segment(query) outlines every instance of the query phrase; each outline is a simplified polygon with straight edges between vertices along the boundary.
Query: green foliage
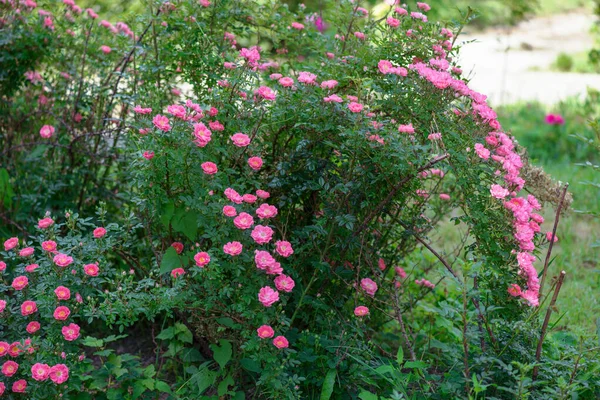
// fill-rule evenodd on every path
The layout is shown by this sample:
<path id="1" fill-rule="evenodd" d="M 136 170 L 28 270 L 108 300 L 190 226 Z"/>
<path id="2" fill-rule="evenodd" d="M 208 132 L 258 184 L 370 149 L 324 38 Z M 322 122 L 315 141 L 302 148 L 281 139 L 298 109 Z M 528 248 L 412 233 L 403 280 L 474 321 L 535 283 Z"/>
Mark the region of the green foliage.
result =
<path id="1" fill-rule="evenodd" d="M 451 38 L 461 27 L 451 24 L 452 32 L 438 24 L 396 14 L 387 6 L 367 15 L 350 2 L 330 2 L 323 8 L 324 32 L 316 30 L 313 11 L 302 6 L 292 11 L 281 2 L 224 0 L 211 2 L 147 3 L 130 22 L 133 36 L 123 24 L 108 25 L 79 14 L 64 4 L 44 4 L 53 14 L 53 31 L 28 10 L 18 13 L 6 4 L 2 30 L 18 45 L 0 48 L 2 57 L 26 58 L 30 64 L 8 64 L 7 76 L 19 77 L 3 88 L 0 176 L 4 239 L 14 235 L 36 246 L 36 261 L 44 272 L 31 288 L 45 310 L 56 302 L 51 291 L 58 283 L 78 289 L 83 299 L 73 316 L 90 335 L 73 343 L 65 357 L 74 364 L 72 378 L 62 387 L 32 382 L 31 393 L 41 398 L 63 393 L 63 398 L 260 398 L 295 399 L 508 398 L 593 397 L 598 396 L 596 342 L 550 329 L 540 364 L 534 356 L 546 299 L 536 308 L 506 293 L 510 285 L 531 286 L 513 254 L 521 249 L 513 217 L 501 200 L 490 196 L 490 186 L 498 183 L 518 192 L 521 159 L 509 136 L 502 134 L 494 112 L 450 63 L 459 53 Z M 75 261 L 76 274 L 64 273 L 37 244 L 52 237 Z M 21 247 L 0 253 L 9 265 L 0 290 L 20 299 L 7 283 L 27 265 L 16 253 Z M 453 250 L 438 252 L 447 239 L 435 240 L 440 221 L 448 219 L 464 230 Z M 38 360 L 57 360 L 65 344 L 52 325 Z M 539 127 L 557 132 L 553 144 L 532 145 L 531 158 L 550 157 L 552 146 L 572 147 L 559 127 Z M 46 214 L 56 216 L 67 207 L 78 211 L 57 219 L 51 229 L 33 234 L 26 228 Z M 24 323 L 11 300 L 3 338 L 22 334 Z M 93 220 L 78 217 L 96 209 L 107 236 L 92 237 Z M 90 279 L 80 271 L 87 261 L 99 263 L 102 273 Z M 532 5 L 510 2 L 511 13 L 520 18 Z M 234 256 L 223 248 L 228 243 L 238 243 L 244 250 Z M 265 287 L 277 287 L 278 301 L 263 297 Z M 548 244 L 542 233 L 529 240 L 538 249 Z M 254 251 L 269 252 L 274 259 L 264 266 Z M 232 134 L 246 133 L 249 143 L 232 144 Z M 28 41 L 49 49 L 28 55 Z M 51 138 L 39 134 L 45 124 L 56 128 Z M 17 35 L 26 28 L 35 33 L 31 39 Z M 159 114 L 168 117 L 168 128 L 158 123 Z M 39 79 L 23 78 L 26 72 L 39 72 Z M 538 379 L 531 377 L 534 364 L 540 368 Z M 254 221 L 243 227 L 242 213 Z M 384 61 L 397 68 L 390 74 Z M 481 149 L 496 152 L 491 159 Z M 291 78 L 291 87 L 279 78 Z"/>

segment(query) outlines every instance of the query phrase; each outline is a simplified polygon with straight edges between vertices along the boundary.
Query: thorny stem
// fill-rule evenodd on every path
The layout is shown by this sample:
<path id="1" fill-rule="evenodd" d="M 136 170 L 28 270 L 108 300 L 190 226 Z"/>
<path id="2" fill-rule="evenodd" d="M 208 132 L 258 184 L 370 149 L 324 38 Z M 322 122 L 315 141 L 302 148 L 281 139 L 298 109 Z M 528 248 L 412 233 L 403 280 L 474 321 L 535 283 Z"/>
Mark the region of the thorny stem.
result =
<path id="1" fill-rule="evenodd" d="M 567 191 L 569 185 L 566 183 L 563 189 L 559 203 L 557 209 L 553 228 L 552 235 L 550 239 L 549 247 L 547 252 L 543 270 L 542 275 L 539 292 L 539 296 L 541 297 L 544 286 L 545 280 L 550 259 L 556 234 L 558 224 L 561 211 Z"/>
<path id="2" fill-rule="evenodd" d="M 398 293 L 399 292 L 395 291 L 394 296 L 396 313 L 398 322 L 400 326 L 402 335 L 405 343 L 410 353 L 411 361 L 416 361 L 416 356 L 413 348 L 408 336 L 402 315 L 402 312 L 399 305 Z"/>
<path id="3" fill-rule="evenodd" d="M 552 299 L 548 307 L 544 321 L 542 327 L 540 338 L 538 342 L 536 353 L 536 360 L 537 364 L 539 364 L 541 356 L 542 348 L 543 343 L 550 318 L 564 279 L 566 272 L 561 270 L 554 292 Z M 536 365 L 533 370 L 532 380 L 535 381 L 537 377 L 540 365 Z"/>

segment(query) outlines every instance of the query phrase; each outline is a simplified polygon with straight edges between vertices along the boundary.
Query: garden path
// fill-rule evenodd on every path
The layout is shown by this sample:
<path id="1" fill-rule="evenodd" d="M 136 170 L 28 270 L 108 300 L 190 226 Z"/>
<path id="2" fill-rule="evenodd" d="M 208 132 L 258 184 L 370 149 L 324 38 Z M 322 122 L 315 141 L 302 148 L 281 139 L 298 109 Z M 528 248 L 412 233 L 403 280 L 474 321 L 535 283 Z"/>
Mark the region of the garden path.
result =
<path id="1" fill-rule="evenodd" d="M 465 29 L 465 33 L 460 36 L 458 42 L 463 43 L 474 40 L 462 47 L 459 61 L 465 75 L 472 78 L 470 86 L 475 90 L 487 95 L 492 105 L 510 104 L 520 101 L 538 101 L 548 104 L 554 104 L 568 97 L 584 94 L 588 86 L 600 90 L 600 74 L 566 73 L 549 71 L 550 66 L 560 52 L 571 54 L 586 52 L 592 48 L 593 40 L 589 32 L 595 20 L 594 14 L 581 10 L 573 13 L 534 18 L 510 29 L 504 28 L 494 28 L 479 32 L 471 32 Z"/>

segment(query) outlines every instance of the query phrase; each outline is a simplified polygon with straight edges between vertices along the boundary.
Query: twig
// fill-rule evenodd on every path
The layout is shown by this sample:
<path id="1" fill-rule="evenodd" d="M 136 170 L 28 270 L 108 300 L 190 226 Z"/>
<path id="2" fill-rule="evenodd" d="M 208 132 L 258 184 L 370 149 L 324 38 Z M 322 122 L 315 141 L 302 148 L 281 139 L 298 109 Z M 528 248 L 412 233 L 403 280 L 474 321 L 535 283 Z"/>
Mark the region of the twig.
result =
<path id="1" fill-rule="evenodd" d="M 415 353 L 408 336 L 406 330 L 405 326 L 403 321 L 402 314 L 399 304 L 398 291 L 395 291 L 394 295 L 395 301 L 395 306 L 397 318 L 400 326 L 403 338 L 408 349 L 411 357 L 411 361 L 415 361 L 416 357 Z"/>
<path id="2" fill-rule="evenodd" d="M 553 229 L 552 234 L 543 269 L 539 292 L 539 295 L 541 298 L 544 285 L 548 267 L 552 251 L 558 224 L 561 211 L 567 191 L 569 185 L 566 183 L 563 189 L 559 203 L 557 209 Z"/>
<path id="3" fill-rule="evenodd" d="M 536 353 L 536 363 L 539 364 L 541 356 L 543 342 L 545 337 L 551 314 L 562 285 L 566 272 L 561 270 L 554 292 L 553 296 L 547 310 L 545 318 L 542 327 L 540 338 L 538 342 Z M 532 380 L 535 381 L 538 375 L 539 365 L 536 365 L 533 370 Z"/>
<path id="4" fill-rule="evenodd" d="M 393 198 L 403 185 L 412 179 L 419 173 L 423 171 L 428 169 L 435 164 L 449 157 L 449 154 L 444 154 L 444 155 L 436 157 L 425 165 L 419 168 L 416 172 L 416 174 L 412 174 L 407 176 L 400 181 L 388 194 L 385 199 L 381 201 L 373 211 L 369 214 L 367 216 L 364 221 L 360 226 L 354 233 L 354 236 L 358 235 L 361 231 L 365 229 L 369 223 Z"/>

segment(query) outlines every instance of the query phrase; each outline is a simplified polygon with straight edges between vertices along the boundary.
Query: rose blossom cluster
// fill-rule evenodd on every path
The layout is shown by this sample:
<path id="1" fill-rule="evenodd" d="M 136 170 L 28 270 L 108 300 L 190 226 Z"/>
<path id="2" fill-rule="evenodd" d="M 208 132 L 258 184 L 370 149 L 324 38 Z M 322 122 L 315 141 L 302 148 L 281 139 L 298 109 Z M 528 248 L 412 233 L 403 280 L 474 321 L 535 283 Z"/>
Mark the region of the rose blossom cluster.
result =
<path id="1" fill-rule="evenodd" d="M 1 365 L 1 373 L 6 377 L 27 374 L 18 358 L 23 354 L 34 354 L 38 349 L 35 343 L 41 342 L 42 338 L 34 338 L 44 332 L 43 328 L 48 329 L 56 325 L 66 342 L 74 342 L 81 336 L 81 330 L 78 324 L 68 321 L 72 313 L 70 302 L 83 303 L 82 296 L 78 293 L 73 293 L 69 286 L 59 285 L 54 288 L 53 294 L 56 304 L 53 310 L 52 315 L 54 321 L 45 326 L 40 321 L 41 316 L 36 301 L 26 298 L 30 283 L 36 280 L 34 274 L 39 274 L 39 265 L 35 263 L 36 249 L 27 245 L 17 237 L 11 237 L 3 242 L 3 247 L 5 251 L 17 258 L 25 259 L 26 264 L 23 275 L 16 274 L 11 283 L 11 288 L 17 293 L 25 293 L 25 300 L 20 305 L 20 318 L 24 318 L 27 322 L 24 333 L 31 336 L 12 343 L 0 341 L 0 357 L 9 356 L 13 359 L 4 361 Z M 30 377 L 39 382 L 49 380 L 58 385 L 67 381 L 69 377 L 69 369 L 66 364 L 61 363 L 51 366 L 45 363 L 39 362 L 31 366 Z M 53 240 L 42 240 L 41 247 L 42 257 L 51 259 L 53 271 L 62 271 L 74 262 L 73 257 L 59 251 L 57 243 Z M 55 234 L 50 232 L 46 233 L 55 223 L 51 217 L 47 216 L 38 221 L 37 229 L 49 236 Z M 12 383 L 12 391 L 16 393 L 26 393 L 28 384 L 26 379 L 18 379 Z M 98 264 L 88 264 L 83 267 L 84 274 L 91 277 L 97 276 L 99 271 Z M 94 239 L 99 239 L 106 235 L 106 229 L 102 227 L 97 227 L 92 234 Z M 8 301 L 0 298 L 0 315 L 7 312 Z M 0 261 L 0 274 L 5 273 L 7 266 L 6 261 Z M 0 388 L 0 393 L 5 389 L 4 382 Z M 76 270 L 72 269 L 71 273 L 76 274 Z M 67 357 L 63 351 L 62 358 Z M 44 273 L 54 273 L 50 270 Z"/>

